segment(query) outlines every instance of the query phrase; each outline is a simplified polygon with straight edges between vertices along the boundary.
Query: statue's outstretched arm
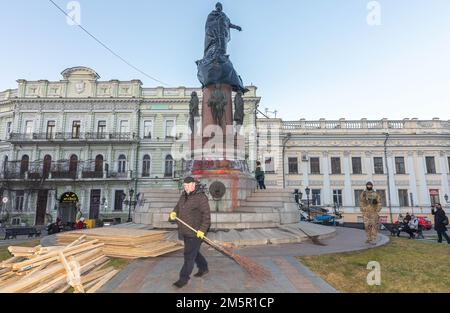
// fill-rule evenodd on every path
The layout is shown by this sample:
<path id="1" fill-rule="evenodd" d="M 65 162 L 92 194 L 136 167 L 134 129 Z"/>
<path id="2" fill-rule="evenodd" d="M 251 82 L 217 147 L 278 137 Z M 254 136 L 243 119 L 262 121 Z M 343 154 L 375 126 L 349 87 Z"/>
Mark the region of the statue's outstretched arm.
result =
<path id="1" fill-rule="evenodd" d="M 235 29 L 239 31 L 242 31 L 242 28 L 241 27 L 230 23 L 230 28 Z"/>

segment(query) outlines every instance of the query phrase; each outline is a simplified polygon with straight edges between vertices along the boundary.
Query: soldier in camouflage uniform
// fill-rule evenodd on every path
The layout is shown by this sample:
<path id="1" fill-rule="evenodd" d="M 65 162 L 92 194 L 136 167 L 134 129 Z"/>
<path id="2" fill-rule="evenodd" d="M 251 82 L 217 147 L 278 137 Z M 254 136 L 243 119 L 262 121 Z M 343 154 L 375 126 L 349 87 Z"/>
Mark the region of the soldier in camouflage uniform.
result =
<path id="1" fill-rule="evenodd" d="M 360 203 L 361 211 L 363 215 L 364 222 L 367 239 L 366 243 L 376 244 L 377 235 L 378 231 L 379 223 L 379 213 L 381 209 L 381 198 L 380 194 L 373 189 L 373 185 L 370 181 L 366 185 L 366 190 L 363 191 L 360 196 Z"/>

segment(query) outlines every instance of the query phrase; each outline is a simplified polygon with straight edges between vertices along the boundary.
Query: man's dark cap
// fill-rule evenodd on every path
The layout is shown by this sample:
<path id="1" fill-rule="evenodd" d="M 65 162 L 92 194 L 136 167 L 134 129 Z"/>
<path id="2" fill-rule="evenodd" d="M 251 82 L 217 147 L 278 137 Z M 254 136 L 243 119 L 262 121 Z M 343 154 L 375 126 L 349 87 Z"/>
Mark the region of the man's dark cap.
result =
<path id="1" fill-rule="evenodd" d="M 366 183 L 366 186 L 369 185 L 373 186 L 373 183 L 370 181 Z"/>
<path id="2" fill-rule="evenodd" d="M 196 179 L 190 176 L 186 177 L 184 180 L 184 184 L 188 184 L 190 183 L 197 182 L 197 180 L 194 180 Z"/>

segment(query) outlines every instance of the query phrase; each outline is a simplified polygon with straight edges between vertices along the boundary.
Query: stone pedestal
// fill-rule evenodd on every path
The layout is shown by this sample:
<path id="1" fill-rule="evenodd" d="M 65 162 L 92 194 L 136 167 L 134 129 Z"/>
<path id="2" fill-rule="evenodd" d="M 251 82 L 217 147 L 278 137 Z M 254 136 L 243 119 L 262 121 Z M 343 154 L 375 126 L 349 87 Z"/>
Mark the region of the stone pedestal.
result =
<path id="1" fill-rule="evenodd" d="M 246 200 L 256 188 L 256 181 L 253 176 L 249 173 L 247 165 L 245 161 L 219 160 L 196 160 L 194 161 L 187 162 L 187 172 L 198 180 L 208 188 L 215 182 L 221 182 L 225 187 L 225 195 L 218 200 L 210 199 L 210 206 L 212 211 L 223 212 L 233 212 L 240 206 L 241 202 Z"/>
<path id="2" fill-rule="evenodd" d="M 194 161 L 188 161 L 186 165 L 186 172 L 193 176 L 208 188 L 215 182 L 222 182 L 225 188 L 225 194 L 220 199 L 210 200 L 210 207 L 213 212 L 235 212 L 242 202 L 246 200 L 256 188 L 256 181 L 250 173 L 244 157 L 240 156 L 236 153 L 236 145 L 238 141 L 234 132 L 233 125 L 233 112 L 232 89 L 230 85 L 223 84 L 211 85 L 203 89 L 202 110 L 202 130 L 201 147 L 195 147 L 201 150 L 195 149 L 194 157 Z M 213 110 L 210 106 L 210 100 L 218 90 L 222 93 L 224 106 L 222 118 L 220 125 L 214 119 Z M 191 146 L 194 147 L 194 141 L 200 138 L 192 138 Z"/>

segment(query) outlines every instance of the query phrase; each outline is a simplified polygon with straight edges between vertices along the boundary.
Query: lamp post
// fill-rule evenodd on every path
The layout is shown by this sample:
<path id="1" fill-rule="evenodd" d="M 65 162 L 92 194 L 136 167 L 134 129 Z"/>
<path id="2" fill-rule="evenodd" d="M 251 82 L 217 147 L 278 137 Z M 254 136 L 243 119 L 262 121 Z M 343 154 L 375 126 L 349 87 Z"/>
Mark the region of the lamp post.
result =
<path id="1" fill-rule="evenodd" d="M 388 155 L 387 148 L 387 144 L 390 136 L 389 133 L 385 133 L 384 150 L 385 164 L 386 168 L 387 182 L 387 193 L 388 207 L 389 211 L 390 219 L 391 224 L 393 224 L 393 220 L 391 202 L 391 196 L 390 183 L 389 164 L 387 159 Z"/>
<path id="2" fill-rule="evenodd" d="M 127 221 L 128 223 L 132 222 L 131 211 L 131 207 L 132 205 L 135 209 L 137 203 L 136 199 L 134 200 L 133 201 L 134 189 L 131 188 L 129 191 L 129 200 L 125 200 L 123 201 L 125 205 L 128 205 L 129 211 L 128 219 Z M 124 193 L 123 195 L 124 199 L 126 196 Z"/>
<path id="3" fill-rule="evenodd" d="M 307 204 L 308 216 L 310 219 L 310 205 L 309 201 L 310 189 L 309 187 L 306 187 L 305 190 L 307 197 Z"/>

